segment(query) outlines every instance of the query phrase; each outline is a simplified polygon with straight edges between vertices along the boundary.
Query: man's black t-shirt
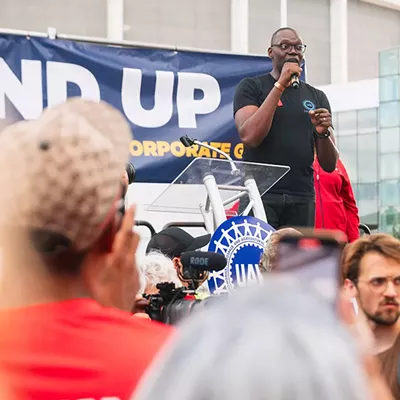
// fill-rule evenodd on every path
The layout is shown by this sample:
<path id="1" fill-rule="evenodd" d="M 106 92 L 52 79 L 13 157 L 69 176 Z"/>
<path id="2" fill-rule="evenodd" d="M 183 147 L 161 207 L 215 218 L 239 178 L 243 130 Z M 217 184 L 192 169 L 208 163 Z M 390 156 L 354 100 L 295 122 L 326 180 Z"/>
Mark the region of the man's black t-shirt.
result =
<path id="1" fill-rule="evenodd" d="M 256 148 L 245 147 L 243 157 L 245 161 L 257 162 L 271 164 L 287 165 L 292 168 L 287 175 L 271 188 L 270 193 L 288 194 L 314 197 L 313 171 L 312 167 L 314 156 L 314 143 L 313 126 L 308 112 L 313 109 L 326 108 L 331 112 L 329 101 L 323 92 L 301 81 L 300 86 L 297 90 L 289 87 L 283 93 L 276 109 L 270 131 L 261 144 Z M 246 106 L 252 105 L 260 107 L 273 87 L 276 81 L 270 73 L 260 76 L 243 79 L 237 87 L 234 100 L 234 114 L 240 109 Z"/>

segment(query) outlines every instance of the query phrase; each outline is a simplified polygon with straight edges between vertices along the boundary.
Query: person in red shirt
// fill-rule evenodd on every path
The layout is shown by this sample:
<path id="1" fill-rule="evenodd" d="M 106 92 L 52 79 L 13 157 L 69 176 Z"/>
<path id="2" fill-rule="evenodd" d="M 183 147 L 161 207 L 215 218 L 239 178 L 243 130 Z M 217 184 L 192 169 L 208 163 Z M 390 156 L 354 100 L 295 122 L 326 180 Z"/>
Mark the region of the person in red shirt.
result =
<path id="1" fill-rule="evenodd" d="M 4 130 L 0 136 L 0 231 L 2 278 L 0 282 L 0 375 L 16 400 L 105 400 L 128 400 L 145 370 L 173 331 L 170 327 L 133 317 L 131 312 L 139 286 L 135 260 L 138 237 L 132 228 L 134 224 L 134 208 L 129 209 L 124 213 L 123 195 L 124 191 L 120 178 L 126 162 L 131 134 L 128 124 L 119 112 L 104 103 L 99 104 L 79 99 L 72 99 L 61 105 L 45 111 L 37 121 L 20 122 Z"/>
<path id="2" fill-rule="evenodd" d="M 335 170 L 330 173 L 325 172 L 319 164 L 317 157 L 315 157 L 313 166 L 314 172 L 314 182 L 316 198 L 315 228 L 339 230 L 346 234 L 348 241 L 352 242 L 359 237 L 359 219 L 358 210 L 349 177 L 345 167 L 339 158 Z"/>

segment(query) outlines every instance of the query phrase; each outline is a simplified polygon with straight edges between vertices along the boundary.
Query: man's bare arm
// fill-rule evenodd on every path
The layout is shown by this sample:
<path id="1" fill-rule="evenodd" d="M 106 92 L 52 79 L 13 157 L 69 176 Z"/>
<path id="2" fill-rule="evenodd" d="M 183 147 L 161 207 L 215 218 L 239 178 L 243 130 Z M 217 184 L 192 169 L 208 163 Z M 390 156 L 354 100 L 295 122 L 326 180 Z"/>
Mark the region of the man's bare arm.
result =
<path id="1" fill-rule="evenodd" d="M 274 87 L 269 94 L 261 106 L 261 107 L 254 106 L 252 105 L 243 107 L 235 113 L 235 123 L 241 140 L 247 147 L 258 147 L 268 134 L 271 127 L 273 118 L 282 93 L 280 90 Z"/>

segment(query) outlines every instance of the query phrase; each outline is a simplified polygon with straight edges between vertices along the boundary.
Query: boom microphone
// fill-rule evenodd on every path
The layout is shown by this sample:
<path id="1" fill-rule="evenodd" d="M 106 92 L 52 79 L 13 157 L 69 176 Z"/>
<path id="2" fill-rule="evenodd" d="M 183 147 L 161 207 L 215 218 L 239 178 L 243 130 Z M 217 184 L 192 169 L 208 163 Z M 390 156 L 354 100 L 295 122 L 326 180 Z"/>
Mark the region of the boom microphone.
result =
<path id="1" fill-rule="evenodd" d="M 193 251 L 189 251 L 181 254 L 180 260 L 184 268 L 190 268 L 195 270 L 208 271 L 218 271 L 222 270 L 226 267 L 227 261 L 225 257 L 222 254 L 211 252 Z"/>
<path id="2" fill-rule="evenodd" d="M 190 138 L 186 135 L 180 138 L 181 143 L 186 147 L 190 147 L 194 145 L 195 144 L 195 140 Z"/>
<path id="3" fill-rule="evenodd" d="M 190 147 L 196 144 L 196 145 L 207 148 L 208 149 L 217 152 L 217 153 L 222 155 L 230 162 L 231 170 L 232 175 L 236 176 L 240 176 L 240 171 L 236 166 L 233 160 L 228 154 L 217 148 L 201 142 L 195 139 L 191 139 L 186 135 L 180 138 L 181 143 L 186 147 Z"/>

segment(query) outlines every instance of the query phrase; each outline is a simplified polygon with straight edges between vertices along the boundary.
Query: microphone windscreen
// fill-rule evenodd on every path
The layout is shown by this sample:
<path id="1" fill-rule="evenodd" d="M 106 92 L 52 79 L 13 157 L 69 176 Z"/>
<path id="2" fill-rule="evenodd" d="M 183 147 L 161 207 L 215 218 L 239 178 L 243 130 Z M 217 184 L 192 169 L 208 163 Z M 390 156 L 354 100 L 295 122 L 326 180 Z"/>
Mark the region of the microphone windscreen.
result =
<path id="1" fill-rule="evenodd" d="M 132 163 L 128 162 L 125 167 L 126 172 L 127 172 L 129 184 L 131 184 L 134 182 L 136 174 L 136 170 Z"/>
<path id="2" fill-rule="evenodd" d="M 182 136 L 180 139 L 181 143 L 186 147 L 191 147 L 193 145 L 193 141 L 187 136 Z"/>
<path id="3" fill-rule="evenodd" d="M 298 89 L 300 85 L 298 76 L 294 74 L 293 76 L 292 74 L 291 81 L 291 86 L 296 89 Z"/>
<path id="4" fill-rule="evenodd" d="M 220 271 L 226 267 L 227 261 L 225 257 L 222 254 L 211 252 L 193 251 L 189 251 L 181 254 L 180 260 L 184 268 L 190 268 L 203 271 Z"/>

